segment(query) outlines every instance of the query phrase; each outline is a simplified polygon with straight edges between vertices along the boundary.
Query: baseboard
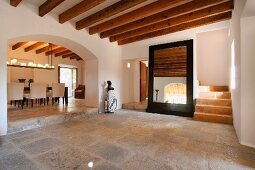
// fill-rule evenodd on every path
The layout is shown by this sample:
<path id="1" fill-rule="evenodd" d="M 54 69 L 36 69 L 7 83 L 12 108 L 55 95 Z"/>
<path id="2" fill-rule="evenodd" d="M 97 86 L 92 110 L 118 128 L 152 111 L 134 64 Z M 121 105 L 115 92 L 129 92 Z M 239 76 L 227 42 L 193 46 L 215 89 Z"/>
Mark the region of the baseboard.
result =
<path id="1" fill-rule="evenodd" d="M 244 145 L 250 147 L 255 148 L 255 145 L 244 142 L 240 142 L 241 145 Z"/>

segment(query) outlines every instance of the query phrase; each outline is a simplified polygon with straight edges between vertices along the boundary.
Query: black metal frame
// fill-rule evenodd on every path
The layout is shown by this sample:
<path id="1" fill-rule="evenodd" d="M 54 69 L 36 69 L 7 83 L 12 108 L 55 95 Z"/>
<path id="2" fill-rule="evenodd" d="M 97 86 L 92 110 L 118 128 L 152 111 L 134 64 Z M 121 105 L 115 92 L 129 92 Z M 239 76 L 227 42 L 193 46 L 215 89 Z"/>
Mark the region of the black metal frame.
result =
<path id="1" fill-rule="evenodd" d="M 148 107 L 146 111 L 152 113 L 158 113 L 172 115 L 182 116 L 189 117 L 193 117 L 194 113 L 194 109 L 193 90 L 193 40 L 186 40 L 184 41 L 175 42 L 151 46 L 149 48 L 149 73 L 148 94 Z M 179 104 L 161 103 L 153 102 L 154 76 L 154 51 L 157 50 L 168 48 L 180 47 L 181 46 L 186 46 L 187 48 L 187 80 L 186 78 L 187 86 L 187 104 Z"/>

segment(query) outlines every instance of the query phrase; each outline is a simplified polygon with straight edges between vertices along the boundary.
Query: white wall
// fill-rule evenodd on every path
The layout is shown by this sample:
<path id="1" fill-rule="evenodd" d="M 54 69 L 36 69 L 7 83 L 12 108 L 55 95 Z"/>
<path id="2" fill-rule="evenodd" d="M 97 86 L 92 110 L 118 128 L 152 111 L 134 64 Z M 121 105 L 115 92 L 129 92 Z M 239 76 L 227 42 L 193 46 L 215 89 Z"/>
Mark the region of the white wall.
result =
<path id="1" fill-rule="evenodd" d="M 198 96 L 197 89 L 198 84 L 197 79 L 197 33 L 209 31 L 225 29 L 229 27 L 229 21 L 223 21 L 225 22 L 221 22 L 209 25 L 187 30 L 174 33 L 154 38 L 137 42 L 125 45 L 122 46 L 122 54 L 121 54 L 123 59 L 132 60 L 130 59 L 144 58 L 148 60 L 149 56 L 149 47 L 150 45 L 154 45 L 172 42 L 179 41 L 181 41 L 189 39 L 193 39 L 194 52 L 193 55 L 193 73 L 194 89 L 193 87 L 194 98 L 198 98 L 196 97 Z M 140 79 L 140 75 L 138 71 L 134 71 L 134 87 L 133 87 L 135 92 L 133 101 L 138 102 L 139 102 L 140 91 L 139 84 Z M 138 63 L 134 63 L 135 67 L 134 68 L 135 70 L 139 70 L 139 66 Z"/>
<path id="2" fill-rule="evenodd" d="M 233 112 L 233 122 L 236 133 L 239 139 L 240 142 L 241 140 L 241 35 L 240 20 L 243 9 L 246 2 L 247 1 L 242 1 L 236 0 L 234 5 L 235 7 L 232 13 L 232 19 L 230 20 L 230 24 L 229 45 L 229 51 L 233 50 L 233 54 L 229 56 L 232 63 L 233 62 L 230 67 L 236 71 L 234 71 L 234 75 L 230 76 L 231 78 L 230 84 L 235 84 L 235 87 L 231 87 L 231 93 Z M 231 46 L 234 41 L 234 44 L 233 48 L 235 49 L 231 49 Z"/>
<path id="3" fill-rule="evenodd" d="M 87 31 L 83 29 L 84 30 L 77 31 L 70 22 L 63 24 L 59 24 L 55 17 L 50 15 L 46 15 L 43 17 L 38 16 L 38 6 L 35 6 L 27 1 L 22 2 L 18 7 L 11 7 L 8 0 L 0 1 L 0 9 L 1 23 L 0 32 L 1 30 L 0 39 L 1 59 L 0 68 L 1 72 L 0 73 L 1 80 L 0 85 L 0 93 L 2 96 L 0 100 L 0 112 L 1 116 L 0 123 L 0 135 L 5 134 L 7 129 L 7 106 L 6 94 L 7 72 L 6 63 L 7 53 L 6 49 L 8 44 L 20 41 L 40 41 L 51 42 L 66 47 L 81 56 L 85 61 L 94 59 L 98 61 L 98 80 L 97 84 L 98 90 L 97 89 L 98 103 L 101 103 L 100 107 L 101 111 L 103 110 L 102 99 L 103 91 L 101 85 L 108 80 L 112 80 L 118 102 L 119 109 L 121 105 L 121 70 L 122 66 L 121 55 L 121 47 L 115 43 L 111 43 L 106 39 L 100 39 L 98 35 L 89 35 Z M 89 91 L 91 86 L 87 86 L 86 90 Z"/>
<path id="4" fill-rule="evenodd" d="M 7 70 L 6 59 L 6 55 L 7 51 L 6 46 L 7 41 L 1 40 L 1 36 L 0 38 L 0 75 L 1 79 L 0 84 L 0 95 L 1 93 L 0 102 L 0 136 L 6 134 L 7 130 Z"/>
<path id="5" fill-rule="evenodd" d="M 228 46 L 228 29 L 221 29 L 223 30 L 218 30 L 199 33 L 197 35 L 197 79 L 200 81 L 201 85 L 228 85 L 229 83 L 229 66 L 230 66 Z"/>
<path id="6" fill-rule="evenodd" d="M 158 89 L 159 90 L 158 95 L 158 100 L 156 101 L 164 103 L 164 90 L 165 86 L 171 83 L 181 83 L 186 84 L 186 78 L 184 77 L 154 77 L 154 83 L 153 98 L 154 102 L 156 98 L 156 94 L 155 89 Z"/>
<path id="7" fill-rule="evenodd" d="M 93 107 L 97 107 L 99 106 L 98 95 L 98 61 L 96 60 L 89 60 L 85 62 L 84 72 L 85 74 L 84 73 L 85 94 L 86 105 L 89 106 Z"/>
<path id="8" fill-rule="evenodd" d="M 255 148 L 255 107 L 254 103 L 255 99 L 255 75 L 254 77 L 255 69 L 254 65 L 255 63 L 255 16 L 251 16 L 253 17 L 246 17 L 241 19 L 241 84 L 242 82 L 241 89 L 241 128 L 241 143 Z"/>
<path id="9" fill-rule="evenodd" d="M 140 61 L 143 61 L 148 60 L 148 55 L 147 57 L 132 59 L 124 59 L 123 61 L 123 65 L 122 84 L 122 92 L 123 98 L 122 96 L 123 102 L 123 103 L 136 102 L 140 102 Z M 129 67 L 128 69 L 127 66 L 128 61 L 131 65 L 130 69 Z"/>
<path id="10" fill-rule="evenodd" d="M 84 61 L 70 60 L 70 58 L 55 57 L 53 55 L 53 64 L 55 68 L 54 70 L 31 69 L 23 68 L 18 68 L 12 67 L 8 68 L 8 73 L 7 75 L 11 77 L 7 79 L 12 82 L 18 82 L 18 78 L 26 78 L 26 83 L 30 78 L 34 79 L 34 82 L 40 82 L 50 84 L 59 82 L 58 81 L 58 66 L 61 65 L 68 65 L 76 67 L 78 70 L 78 84 L 83 84 L 83 68 Z M 7 60 L 9 61 L 13 58 L 26 60 L 41 64 L 47 64 L 48 62 L 48 57 L 44 53 L 36 54 L 34 50 L 25 53 L 23 48 L 21 48 L 14 50 L 11 49 L 11 46 L 8 46 L 7 53 Z"/>
<path id="11" fill-rule="evenodd" d="M 134 67 L 135 61 L 133 60 L 123 60 L 123 64 L 122 79 L 122 99 L 123 103 L 135 102 L 134 101 L 134 71 Z M 130 68 L 127 67 L 127 63 L 130 63 Z M 136 88 L 138 88 L 137 86 Z"/>

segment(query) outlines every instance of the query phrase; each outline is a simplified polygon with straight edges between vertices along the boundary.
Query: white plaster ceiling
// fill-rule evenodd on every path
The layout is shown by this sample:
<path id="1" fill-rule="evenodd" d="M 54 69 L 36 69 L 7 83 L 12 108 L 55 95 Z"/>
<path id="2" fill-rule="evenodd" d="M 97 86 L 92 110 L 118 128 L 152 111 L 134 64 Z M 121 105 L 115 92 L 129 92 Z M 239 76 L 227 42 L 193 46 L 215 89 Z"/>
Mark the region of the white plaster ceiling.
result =
<path id="1" fill-rule="evenodd" d="M 120 0 L 106 0 L 106 1 L 99 5 L 76 17 L 70 20 L 69 22 L 70 22 L 73 24 L 78 21 L 86 17 L 103 9 L 119 1 Z M 52 15 L 53 17 L 57 16 L 63 12 L 77 4 L 83 0 L 66 0 L 63 2 L 47 14 L 45 15 Z M 96 23 L 97 24 L 116 17 L 134 10 L 151 3 L 157 1 L 155 0 L 147 0 L 147 1 L 133 7 L 106 19 Z M 24 0 L 20 3 L 27 3 L 36 7 L 38 7 L 46 1 L 47 0 Z"/>

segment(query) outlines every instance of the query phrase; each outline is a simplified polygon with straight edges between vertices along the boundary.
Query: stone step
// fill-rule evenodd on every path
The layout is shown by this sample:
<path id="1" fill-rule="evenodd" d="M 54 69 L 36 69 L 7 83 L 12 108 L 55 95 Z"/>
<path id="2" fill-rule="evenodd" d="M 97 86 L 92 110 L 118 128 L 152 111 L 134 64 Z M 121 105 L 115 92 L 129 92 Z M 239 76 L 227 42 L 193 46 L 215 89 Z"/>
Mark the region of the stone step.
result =
<path id="1" fill-rule="evenodd" d="M 134 104 L 132 103 L 124 103 L 126 104 L 122 104 L 122 109 L 127 109 L 134 110 Z"/>
<path id="2" fill-rule="evenodd" d="M 232 115 L 232 108 L 230 107 L 225 106 L 221 106 L 205 105 L 198 105 L 198 103 L 195 107 L 195 111 L 198 112 L 209 113 L 213 114 L 228 115 Z"/>
<path id="3" fill-rule="evenodd" d="M 137 110 L 143 110 L 143 111 L 147 109 L 147 103 L 145 102 L 141 103 L 131 102 L 133 103 L 128 103 L 122 104 L 122 109 Z"/>
<path id="4" fill-rule="evenodd" d="M 228 92 L 229 90 L 228 86 L 199 86 L 198 88 L 199 92 Z"/>
<path id="5" fill-rule="evenodd" d="M 231 99 L 231 93 L 229 92 L 199 92 L 198 97 L 198 98 L 213 99 Z"/>
<path id="6" fill-rule="evenodd" d="M 86 115 L 94 114 L 98 114 L 98 108 L 85 108 L 83 109 L 78 110 L 74 111 L 64 112 L 61 114 L 51 115 L 47 116 L 37 117 L 21 120 L 12 122 L 8 122 L 8 134 L 17 133 L 23 131 L 32 129 L 46 126 L 56 124 L 64 123 L 70 121 L 83 119 Z"/>
<path id="7" fill-rule="evenodd" d="M 201 105 L 207 105 L 222 106 L 226 106 L 231 107 L 231 100 L 229 99 L 204 99 L 200 98 L 196 100 L 196 104 Z"/>
<path id="8" fill-rule="evenodd" d="M 228 92 L 229 91 L 229 87 L 227 86 L 208 86 L 211 88 L 209 90 L 213 92 Z"/>
<path id="9" fill-rule="evenodd" d="M 233 119 L 232 115 L 222 115 L 207 113 L 195 112 L 194 115 L 194 120 L 201 121 L 210 122 L 217 123 L 232 124 L 233 124 Z"/>

